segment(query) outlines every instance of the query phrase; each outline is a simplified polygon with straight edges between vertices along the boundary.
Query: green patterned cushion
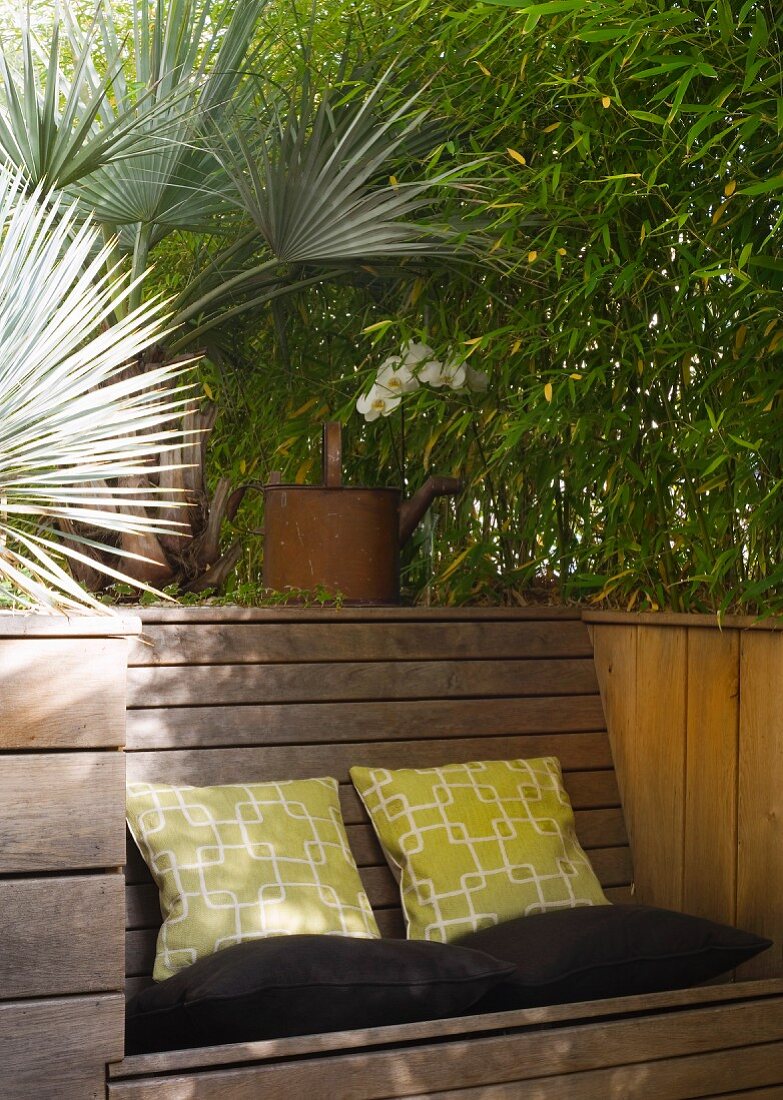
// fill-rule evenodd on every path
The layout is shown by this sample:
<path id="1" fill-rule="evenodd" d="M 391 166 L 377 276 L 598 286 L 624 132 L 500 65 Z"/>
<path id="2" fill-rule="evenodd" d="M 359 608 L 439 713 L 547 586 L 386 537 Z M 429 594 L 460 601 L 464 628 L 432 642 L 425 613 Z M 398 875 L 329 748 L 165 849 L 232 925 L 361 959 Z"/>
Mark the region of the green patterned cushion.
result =
<path id="1" fill-rule="evenodd" d="M 159 888 L 163 923 L 159 933 L 153 977 L 160 981 L 205 956 L 242 941 L 286 934 L 335 934 L 375 938 L 380 936 L 347 842 L 334 778 L 320 778 L 285 782 L 219 786 L 203 788 L 142 783 L 127 786 L 127 820 L 131 832 Z"/>
<path id="2" fill-rule="evenodd" d="M 608 903 L 576 836 L 572 808 L 563 786 L 560 764 L 554 756 L 540 759 L 478 762 L 417 770 L 351 768 L 352 779 L 366 807 L 390 865 L 399 878 L 409 938 L 447 941 L 508 919 L 547 910 Z"/>

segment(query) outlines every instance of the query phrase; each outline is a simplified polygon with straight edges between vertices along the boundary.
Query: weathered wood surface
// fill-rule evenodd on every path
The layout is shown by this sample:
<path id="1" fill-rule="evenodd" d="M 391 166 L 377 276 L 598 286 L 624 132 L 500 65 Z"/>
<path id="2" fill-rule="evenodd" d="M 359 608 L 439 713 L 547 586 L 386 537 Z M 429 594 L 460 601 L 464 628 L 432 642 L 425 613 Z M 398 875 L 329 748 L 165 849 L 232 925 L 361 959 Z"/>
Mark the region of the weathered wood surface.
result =
<path id="1" fill-rule="evenodd" d="M 278 747 L 266 746 L 138 752 L 127 754 L 127 781 L 152 781 L 199 785 L 277 780 L 307 776 L 336 776 L 338 780 L 347 778 L 348 769 L 354 764 L 372 767 L 429 767 L 447 763 L 526 756 L 557 755 L 565 771 L 610 768 L 611 754 L 607 733 L 578 732 L 562 734 L 443 739 L 339 744 L 297 744 Z"/>
<path id="2" fill-rule="evenodd" d="M 689 628 L 703 628 L 719 631 L 730 629 L 761 631 L 773 631 L 783 629 L 783 616 L 771 616 L 760 618 L 748 615 L 727 615 L 719 617 L 715 614 L 710 614 L 663 612 L 648 612 L 632 613 L 616 610 L 596 611 L 582 608 L 581 615 L 582 621 L 589 625 L 658 626 L 677 626 Z"/>
<path id="3" fill-rule="evenodd" d="M 444 608 L 440 607 L 346 607 L 340 608 L 318 607 L 249 607 L 200 605 L 192 607 L 166 606 L 144 608 L 142 614 L 143 631 L 151 624 L 170 623 L 182 623 L 189 626 L 219 622 L 238 623 L 254 622 L 315 623 L 333 622 L 342 624 L 356 622 L 375 624 L 427 622 L 494 622 L 533 623 L 540 620 L 562 622 L 583 619 L 579 608 L 557 606 Z"/>
<path id="4" fill-rule="evenodd" d="M 485 1088 L 524 1081 L 536 1086 L 534 1096 L 597 1098 L 609 1096 L 683 1097 L 704 1095 L 704 1089 L 725 1080 L 730 1068 L 731 1082 L 739 1088 L 783 1082 L 783 997 L 760 1001 L 689 1008 L 667 1013 L 560 1026 L 553 1042 L 542 1041 L 553 1033 L 532 1030 L 408 1047 L 403 1054 L 394 1050 L 311 1058 L 271 1064 L 111 1083 L 108 1096 L 114 1100 L 185 1100 L 245 1100 L 262 1094 L 266 1100 L 286 1100 L 295 1095 L 339 1095 L 342 1100 L 380 1100 L 387 1097 L 425 1096 L 451 1089 Z M 703 1092 L 686 1091 L 699 1081 Z"/>
<path id="5" fill-rule="evenodd" d="M 747 621 L 718 630 L 698 617 L 684 626 L 678 618 L 662 625 L 658 617 L 612 616 L 608 619 L 591 616 L 598 672 L 636 870 L 636 889 L 638 901 L 676 908 L 742 927 L 773 939 L 775 946 L 738 970 L 745 977 L 783 975 L 783 715 L 775 690 L 783 675 L 783 636 L 778 629 L 750 629 Z"/>
<path id="6" fill-rule="evenodd" d="M 123 989 L 124 947 L 123 924 L 124 890 L 121 874 L 32 879 L 26 878 L 0 880 L 0 999 L 101 991 Z"/>
<path id="7" fill-rule="evenodd" d="M 744 965 L 738 972 L 747 977 L 764 977 L 783 974 L 783 709 L 779 690 L 783 682 L 783 634 L 769 636 L 743 635 L 741 642 L 740 681 L 740 733 L 738 751 L 738 808 L 737 831 L 738 870 L 737 879 L 737 922 L 775 940 L 773 949 Z"/>
<path id="8" fill-rule="evenodd" d="M 141 620 L 138 616 L 123 614 L 102 615 L 74 613 L 69 615 L 28 612 L 0 611 L 0 638 L 34 638 L 49 637 L 68 638 L 91 637 L 101 638 L 134 636 L 141 632 Z"/>
<path id="9" fill-rule="evenodd" d="M 124 860 L 124 761 L 121 752 L 105 752 L 0 754 L 0 873 L 55 871 L 119 866 Z"/>
<path id="10" fill-rule="evenodd" d="M 527 658 L 592 658 L 592 649 L 586 627 L 575 618 L 552 621 L 527 620 L 527 629 L 521 633 L 516 622 L 493 622 L 491 630 L 482 622 L 460 622 L 456 631 L 454 622 L 411 621 L 385 622 L 382 629 L 368 629 L 368 623 L 281 622 L 220 622 L 204 624 L 196 630 L 191 622 L 174 624 L 145 622 L 143 638 L 133 640 L 129 655 L 130 666 L 256 663 L 300 663 L 354 661 L 359 653 L 363 661 L 428 661 L 436 653 L 439 660 L 503 660 Z"/>
<path id="11" fill-rule="evenodd" d="M 0 1003 L 0 1094 L 4 1100 L 105 1100 L 105 1063 L 121 1059 L 123 1052 L 124 1000 L 121 994 Z"/>
<path id="12" fill-rule="evenodd" d="M 547 707 L 563 711 L 565 721 L 575 708 L 583 723 L 595 720 L 596 708 L 589 705 L 597 690 L 593 661 L 577 660 L 486 661 L 350 662 L 303 664 L 168 666 L 129 669 L 128 676 L 128 707 L 219 706 L 283 702 L 289 703 L 407 699 L 530 696 L 554 696 Z M 578 696 L 576 705 L 571 704 L 570 695 Z"/>
<path id="13" fill-rule="evenodd" d="M 98 748 L 123 744 L 125 716 L 125 666 L 127 642 L 124 638 L 77 638 L 46 638 L 0 639 L 0 712 L 3 718 L 0 733 L 0 750 L 63 748 Z"/>

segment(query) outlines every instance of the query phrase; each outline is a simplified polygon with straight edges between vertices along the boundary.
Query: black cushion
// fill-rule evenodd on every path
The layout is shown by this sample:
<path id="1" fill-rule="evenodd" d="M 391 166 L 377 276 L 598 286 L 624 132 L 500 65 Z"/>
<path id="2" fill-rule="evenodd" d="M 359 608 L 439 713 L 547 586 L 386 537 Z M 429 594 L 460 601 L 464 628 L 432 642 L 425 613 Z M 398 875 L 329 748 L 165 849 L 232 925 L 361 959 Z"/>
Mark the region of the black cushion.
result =
<path id="1" fill-rule="evenodd" d="M 126 1051 L 131 1053 L 238 1042 L 407 1022 L 458 1014 L 472 1006 L 489 988 L 513 974 L 513 966 L 476 950 L 437 943 L 394 940 L 378 940 L 320 935 L 294 935 L 245 942 L 198 961 L 169 979 L 141 991 L 129 1002 L 126 1017 Z"/>
<path id="2" fill-rule="evenodd" d="M 515 965 L 514 976 L 492 990 L 470 1011 L 490 1011 L 574 1002 L 688 987 L 720 975 L 771 946 L 771 941 L 715 922 L 666 910 L 639 905 L 605 905 L 564 909 L 518 918 L 460 937 L 457 944 L 479 950 Z"/>

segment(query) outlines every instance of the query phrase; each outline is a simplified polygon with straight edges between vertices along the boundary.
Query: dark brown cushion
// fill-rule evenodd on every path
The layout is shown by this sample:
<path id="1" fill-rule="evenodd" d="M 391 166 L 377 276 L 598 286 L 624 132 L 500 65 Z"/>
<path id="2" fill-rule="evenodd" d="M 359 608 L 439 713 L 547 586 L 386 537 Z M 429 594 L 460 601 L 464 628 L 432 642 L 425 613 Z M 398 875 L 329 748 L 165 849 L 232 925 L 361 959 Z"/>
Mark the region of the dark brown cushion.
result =
<path id="1" fill-rule="evenodd" d="M 129 1002 L 126 1018 L 126 1049 L 128 1053 L 250 1041 L 287 1036 L 394 1024 L 459 1014 L 468 1009 L 494 985 L 513 974 L 514 967 L 477 950 L 438 943 L 354 938 L 332 935 L 292 935 L 245 942 L 219 952 L 140 992 Z"/>
<path id="2" fill-rule="evenodd" d="M 483 951 L 515 966 L 515 975 L 489 992 L 472 1011 L 490 1011 L 575 1002 L 688 987 L 718 976 L 771 946 L 770 940 L 698 917 L 641 905 L 608 905 L 565 909 L 518 918 L 460 937 L 458 945 Z"/>

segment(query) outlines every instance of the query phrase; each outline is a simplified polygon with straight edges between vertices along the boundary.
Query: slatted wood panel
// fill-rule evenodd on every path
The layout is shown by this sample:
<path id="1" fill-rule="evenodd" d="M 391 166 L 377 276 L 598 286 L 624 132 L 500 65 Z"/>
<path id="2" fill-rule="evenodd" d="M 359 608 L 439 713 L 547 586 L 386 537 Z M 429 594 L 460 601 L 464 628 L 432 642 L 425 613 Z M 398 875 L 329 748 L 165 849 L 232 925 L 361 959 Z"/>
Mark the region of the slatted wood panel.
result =
<path id="1" fill-rule="evenodd" d="M 0 750 L 23 749 L 98 748 L 123 744 L 125 711 L 124 674 L 127 645 L 125 638 L 2 638 L 3 623 L 0 619 L 0 709 L 3 719 L 0 729 Z"/>
<path id="2" fill-rule="evenodd" d="M 0 880 L 0 999 L 123 989 L 122 947 L 123 887 L 120 874 L 34 879 L 27 878 Z"/>
<path id="3" fill-rule="evenodd" d="M 750 620 L 733 619 L 721 628 L 705 617 L 648 616 L 590 613 L 597 667 L 636 868 L 636 890 L 639 901 L 676 908 L 739 926 L 774 939 L 775 946 L 738 970 L 741 977 L 783 976 L 783 712 L 777 695 L 783 674 L 783 634 L 778 623 L 752 625 Z"/>
<path id="4" fill-rule="evenodd" d="M 433 766 L 450 762 L 555 754 L 561 759 L 577 817 L 577 830 L 605 886 L 627 899 L 632 869 L 588 632 L 573 611 L 451 612 L 441 616 L 419 611 L 320 613 L 312 611 L 229 615 L 227 609 L 198 609 L 196 622 L 179 610 L 144 617 L 145 644 L 135 643 L 128 677 L 127 778 L 200 785 L 336 775 L 349 838 L 384 935 L 403 935 L 398 891 L 348 777 L 349 766 Z M 126 877 L 126 970 L 131 991 L 150 973 L 159 915 L 150 877 L 134 849 L 130 851 Z"/>
<path id="5" fill-rule="evenodd" d="M 0 873 L 11 873 L 115 867 L 123 862 L 125 768 L 122 753 L 115 751 L 0 755 Z"/>
<path id="6" fill-rule="evenodd" d="M 0 1094 L 4 1100 L 106 1100 L 106 1063 L 122 1057 L 122 1048 L 124 999 L 121 994 L 0 1003 Z"/>
<path id="7" fill-rule="evenodd" d="M 783 1081 L 783 997 L 754 1002 L 696 1007 L 608 1021 L 587 1021 L 560 1027 L 556 1033 L 507 1024 L 506 1033 L 409 1046 L 404 1053 L 380 1050 L 208 1071 L 109 1082 L 109 1100 L 249 1100 L 263 1094 L 265 1100 L 289 1100 L 293 1096 L 339 1096 L 341 1100 L 381 1100 L 388 1097 L 491 1095 L 501 1088 L 499 1095 L 596 1100 L 635 1098 L 676 1100 L 707 1095 L 730 1081 L 735 1088 L 760 1087 Z"/>

